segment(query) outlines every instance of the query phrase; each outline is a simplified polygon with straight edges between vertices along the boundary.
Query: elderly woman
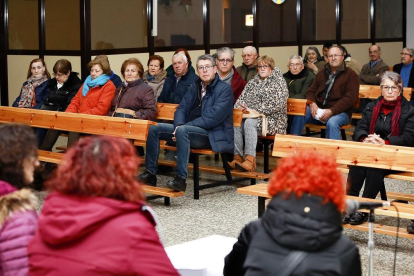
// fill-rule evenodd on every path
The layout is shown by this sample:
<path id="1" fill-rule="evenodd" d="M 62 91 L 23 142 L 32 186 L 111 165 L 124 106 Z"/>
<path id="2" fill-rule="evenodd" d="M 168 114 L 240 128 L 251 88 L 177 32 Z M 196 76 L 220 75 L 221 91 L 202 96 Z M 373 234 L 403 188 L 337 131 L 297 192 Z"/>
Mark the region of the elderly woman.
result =
<path id="1" fill-rule="evenodd" d="M 150 86 L 153 89 L 156 100 L 157 99 L 159 95 L 160 95 L 164 85 L 165 80 L 167 76 L 167 72 L 164 69 L 164 60 L 161 56 L 157 55 L 154 55 L 149 58 L 147 65 L 148 66 L 148 70 L 144 72 L 143 78 L 144 82 Z"/>
<path id="2" fill-rule="evenodd" d="M 381 145 L 414 146 L 414 107 L 412 107 L 402 94 L 402 90 L 403 86 L 401 77 L 397 73 L 391 72 L 385 72 L 381 78 L 381 85 L 382 95 L 375 101 L 368 104 L 364 110 L 362 118 L 355 129 L 353 136 L 353 140 L 365 143 L 377 144 Z M 348 177 L 348 184 L 349 186 L 348 195 L 359 196 L 360 191 L 365 180 L 365 188 L 362 197 L 369 198 L 376 198 L 377 194 L 384 186 L 384 177 L 393 171 L 382 169 L 359 167 L 355 166 L 350 169 Z M 343 219 L 343 223 L 349 223 L 355 225 L 365 222 L 368 218 L 368 214 L 360 212 L 352 214 L 346 214 Z M 414 233 L 414 223 L 408 229 L 410 233 Z"/>
<path id="3" fill-rule="evenodd" d="M 104 136 L 86 137 L 68 151 L 54 178 L 46 184 L 50 192 L 43 205 L 39 220 L 39 228 L 28 248 L 30 267 L 30 275 L 140 275 L 179 275 L 172 265 L 161 243 L 155 228 L 156 220 L 151 209 L 145 204 L 143 191 L 135 176 L 139 162 L 132 144 L 126 139 Z"/>
<path id="4" fill-rule="evenodd" d="M 29 261 L 27 251 L 27 247 L 29 242 L 33 237 L 37 228 L 36 201 L 36 197 L 27 187 L 34 181 L 34 170 L 39 164 L 37 157 L 37 153 L 36 138 L 31 128 L 25 125 L 9 124 L 0 125 L 0 232 L 0 275 L 28 275 L 29 267 Z"/>
<path id="5" fill-rule="evenodd" d="M 305 65 L 316 75 L 319 71 L 323 70 L 324 66 L 326 63 L 316 47 L 309 47 L 306 51 L 306 52 L 304 60 Z"/>
<path id="6" fill-rule="evenodd" d="M 49 79 L 51 78 L 50 74 L 43 59 L 38 58 L 31 61 L 28 71 L 27 76 L 27 81 L 24 82 L 19 95 L 13 103 L 12 105 L 13 107 L 28 108 L 40 109 L 43 103 L 48 95 L 48 90 L 47 88 Z"/>
<path id="7" fill-rule="evenodd" d="M 311 85 L 315 77 L 313 73 L 311 73 L 309 69 L 304 66 L 303 59 L 300 55 L 292 55 L 288 60 L 288 71 L 283 76 L 287 84 L 289 92 L 289 98 L 306 99 L 306 91 Z"/>
<path id="8" fill-rule="evenodd" d="M 284 79 L 279 69 L 275 67 L 274 59 L 265 55 L 259 58 L 257 62 L 257 66 L 258 74 L 251 80 L 246 85 L 241 95 L 235 103 L 235 108 L 239 108 L 252 113 L 256 112 L 266 116 L 267 121 L 267 134 L 271 135 L 280 134 L 285 134 L 287 125 L 287 100 L 289 93 Z M 241 127 L 234 127 L 234 139 L 235 143 L 234 152 L 234 159 L 229 164 L 232 169 L 238 169 L 244 171 L 256 171 L 256 148 L 258 135 L 262 135 L 263 122 L 266 122 L 262 117 L 244 119 Z M 244 162 L 243 160 L 243 148 L 246 155 Z M 243 146 L 243 134 L 245 137 L 245 145 Z"/>
<path id="9" fill-rule="evenodd" d="M 361 275 L 361 266 L 358 248 L 350 239 L 342 235 L 341 218 L 341 212 L 345 204 L 345 194 L 342 175 L 337 169 L 336 160 L 331 156 L 326 156 L 313 152 L 302 152 L 282 159 L 269 181 L 268 192 L 272 197 L 262 218 L 248 224 L 242 231 L 231 252 L 225 259 L 224 276 L 239 276 L 290 275 L 294 276 L 303 275 L 330 275 L 353 276 Z"/>
<path id="10" fill-rule="evenodd" d="M 156 102 L 153 89 L 142 80 L 143 71 L 143 67 L 140 61 L 135 58 L 131 58 L 124 61 L 121 67 L 121 73 L 125 81 L 120 88 L 116 89 L 115 97 L 112 99 L 111 108 L 108 115 L 116 117 L 131 118 L 147 120 L 154 120 L 156 116 L 157 112 Z"/>

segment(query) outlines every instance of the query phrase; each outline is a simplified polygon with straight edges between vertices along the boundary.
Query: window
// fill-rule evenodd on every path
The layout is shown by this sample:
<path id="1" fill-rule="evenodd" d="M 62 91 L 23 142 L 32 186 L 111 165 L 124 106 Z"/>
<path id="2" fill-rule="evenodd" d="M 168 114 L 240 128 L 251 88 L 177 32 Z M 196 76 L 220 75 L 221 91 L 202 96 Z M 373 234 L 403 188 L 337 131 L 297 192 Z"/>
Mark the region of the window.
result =
<path id="1" fill-rule="evenodd" d="M 376 18 L 375 22 L 376 30 L 376 39 L 387 38 L 403 38 L 403 5 L 402 0 L 395 0 L 391 1 L 387 0 L 376 0 Z"/>
<path id="2" fill-rule="evenodd" d="M 158 0 L 158 35 L 155 39 L 155 47 L 170 46 L 203 45 L 203 1 L 199 0 Z"/>
<path id="3" fill-rule="evenodd" d="M 301 13 L 302 19 L 301 23 L 302 27 L 302 39 L 304 43 L 309 42 L 313 43 L 316 39 L 317 41 L 336 40 L 336 16 L 335 12 L 336 8 L 336 0 L 307 0 L 301 2 L 302 4 Z"/>
<path id="4" fill-rule="evenodd" d="M 342 2 L 341 32 L 343 40 L 350 39 L 370 39 L 370 0 L 347 0 Z"/>
<path id="5" fill-rule="evenodd" d="M 92 50 L 129 48 L 138 48 L 147 47 L 147 40 L 148 42 L 147 30 L 146 0 L 91 0 L 91 38 Z"/>
<path id="6" fill-rule="evenodd" d="M 80 0 L 45 0 L 45 10 L 46 50 L 80 50 Z"/>
<path id="7" fill-rule="evenodd" d="M 8 27 L 9 39 L 9 49 L 14 50 L 18 49 L 29 50 L 39 50 L 39 28 L 38 19 L 39 21 L 38 12 L 38 1 L 14 0 L 9 1 L 8 10 L 8 21 L 9 29 Z"/>
<path id="8" fill-rule="evenodd" d="M 253 15 L 252 8 L 252 0 L 210 0 L 210 38 L 211 44 L 245 43 L 253 42 L 253 26 L 248 21 L 246 25 L 246 18 L 251 19 Z"/>

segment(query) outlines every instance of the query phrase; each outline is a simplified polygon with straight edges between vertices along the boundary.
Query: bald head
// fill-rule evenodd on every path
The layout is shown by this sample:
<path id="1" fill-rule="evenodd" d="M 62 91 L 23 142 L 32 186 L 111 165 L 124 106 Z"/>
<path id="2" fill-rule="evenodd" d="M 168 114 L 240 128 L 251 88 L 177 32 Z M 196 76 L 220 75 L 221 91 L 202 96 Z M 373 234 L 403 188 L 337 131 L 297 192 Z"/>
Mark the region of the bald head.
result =
<path id="1" fill-rule="evenodd" d="M 381 51 L 380 47 L 376 45 L 372 45 L 369 49 L 369 55 L 372 62 L 374 62 L 380 59 L 381 55 Z"/>
<path id="2" fill-rule="evenodd" d="M 243 63 L 250 68 L 251 67 L 255 64 L 255 62 L 258 57 L 257 51 L 255 47 L 251 46 L 245 46 L 247 47 L 243 48 L 242 53 Z"/>

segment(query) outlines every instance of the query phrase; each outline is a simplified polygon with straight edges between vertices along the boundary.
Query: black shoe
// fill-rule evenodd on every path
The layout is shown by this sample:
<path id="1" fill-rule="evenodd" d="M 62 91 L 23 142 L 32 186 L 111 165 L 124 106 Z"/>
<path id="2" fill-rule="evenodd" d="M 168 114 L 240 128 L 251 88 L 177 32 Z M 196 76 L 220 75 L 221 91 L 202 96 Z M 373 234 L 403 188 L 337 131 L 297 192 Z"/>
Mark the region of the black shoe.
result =
<path id="1" fill-rule="evenodd" d="M 414 222 L 412 222 L 412 224 L 407 227 L 407 232 L 411 234 L 414 234 Z"/>
<path id="2" fill-rule="evenodd" d="M 352 225 L 359 225 L 367 221 L 368 219 L 368 214 L 366 213 L 360 212 L 356 212 L 351 216 L 349 224 L 350 223 Z"/>
<path id="3" fill-rule="evenodd" d="M 177 176 L 172 180 L 167 181 L 166 186 L 171 189 L 174 189 L 176 191 L 185 191 L 186 189 L 186 180 L 181 178 L 182 177 Z"/>
<path id="4" fill-rule="evenodd" d="M 349 224 L 351 219 L 351 215 L 354 215 L 352 214 L 345 213 L 345 214 L 342 219 L 342 224 Z"/>
<path id="5" fill-rule="evenodd" d="M 147 185 L 153 186 L 155 187 L 157 182 L 157 178 L 156 175 L 153 174 L 148 171 L 145 171 L 145 172 L 139 175 L 138 180 Z"/>

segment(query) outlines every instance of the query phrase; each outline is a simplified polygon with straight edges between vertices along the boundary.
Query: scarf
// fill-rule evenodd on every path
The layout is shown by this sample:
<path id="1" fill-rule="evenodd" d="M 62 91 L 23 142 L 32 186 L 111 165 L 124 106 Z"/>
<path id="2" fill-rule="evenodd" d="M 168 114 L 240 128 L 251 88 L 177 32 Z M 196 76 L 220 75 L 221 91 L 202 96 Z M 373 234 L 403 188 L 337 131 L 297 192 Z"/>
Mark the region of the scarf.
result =
<path id="1" fill-rule="evenodd" d="M 370 123 L 369 134 L 373 134 L 375 129 L 376 122 L 382 107 L 384 107 L 388 109 L 394 109 L 394 111 L 392 115 L 391 136 L 398 136 L 399 134 L 399 120 L 401 113 L 401 103 L 402 99 L 400 94 L 395 101 L 389 102 L 385 101 L 383 97 L 375 106 L 373 110 L 372 115 L 371 121 Z"/>
<path id="2" fill-rule="evenodd" d="M 289 71 L 286 72 L 283 76 L 288 78 L 292 80 L 300 79 L 308 76 L 309 73 L 309 69 L 305 66 L 303 70 L 296 75 L 293 74 Z"/>
<path id="3" fill-rule="evenodd" d="M 156 76 L 157 75 L 152 76 L 148 71 L 147 77 L 146 75 L 146 79 L 150 82 L 154 81 Z"/>
<path id="4" fill-rule="evenodd" d="M 8 183 L 4 181 L 0 180 L 0 197 L 14 192 L 18 190 L 17 189 Z"/>
<path id="5" fill-rule="evenodd" d="M 92 80 L 91 75 L 88 76 L 84 83 L 82 91 L 83 96 L 86 97 L 87 94 L 91 87 L 92 88 L 93 88 L 99 85 L 102 85 L 106 84 L 109 79 L 110 81 L 110 76 L 106 74 L 104 74 Z"/>
<path id="6" fill-rule="evenodd" d="M 20 108 L 31 108 L 35 106 L 36 104 L 36 98 L 35 89 L 45 81 L 49 80 L 48 79 L 45 73 L 39 77 L 35 78 L 32 74 L 29 78 L 28 77 L 27 84 L 22 87 L 21 96 L 18 106 Z"/>

